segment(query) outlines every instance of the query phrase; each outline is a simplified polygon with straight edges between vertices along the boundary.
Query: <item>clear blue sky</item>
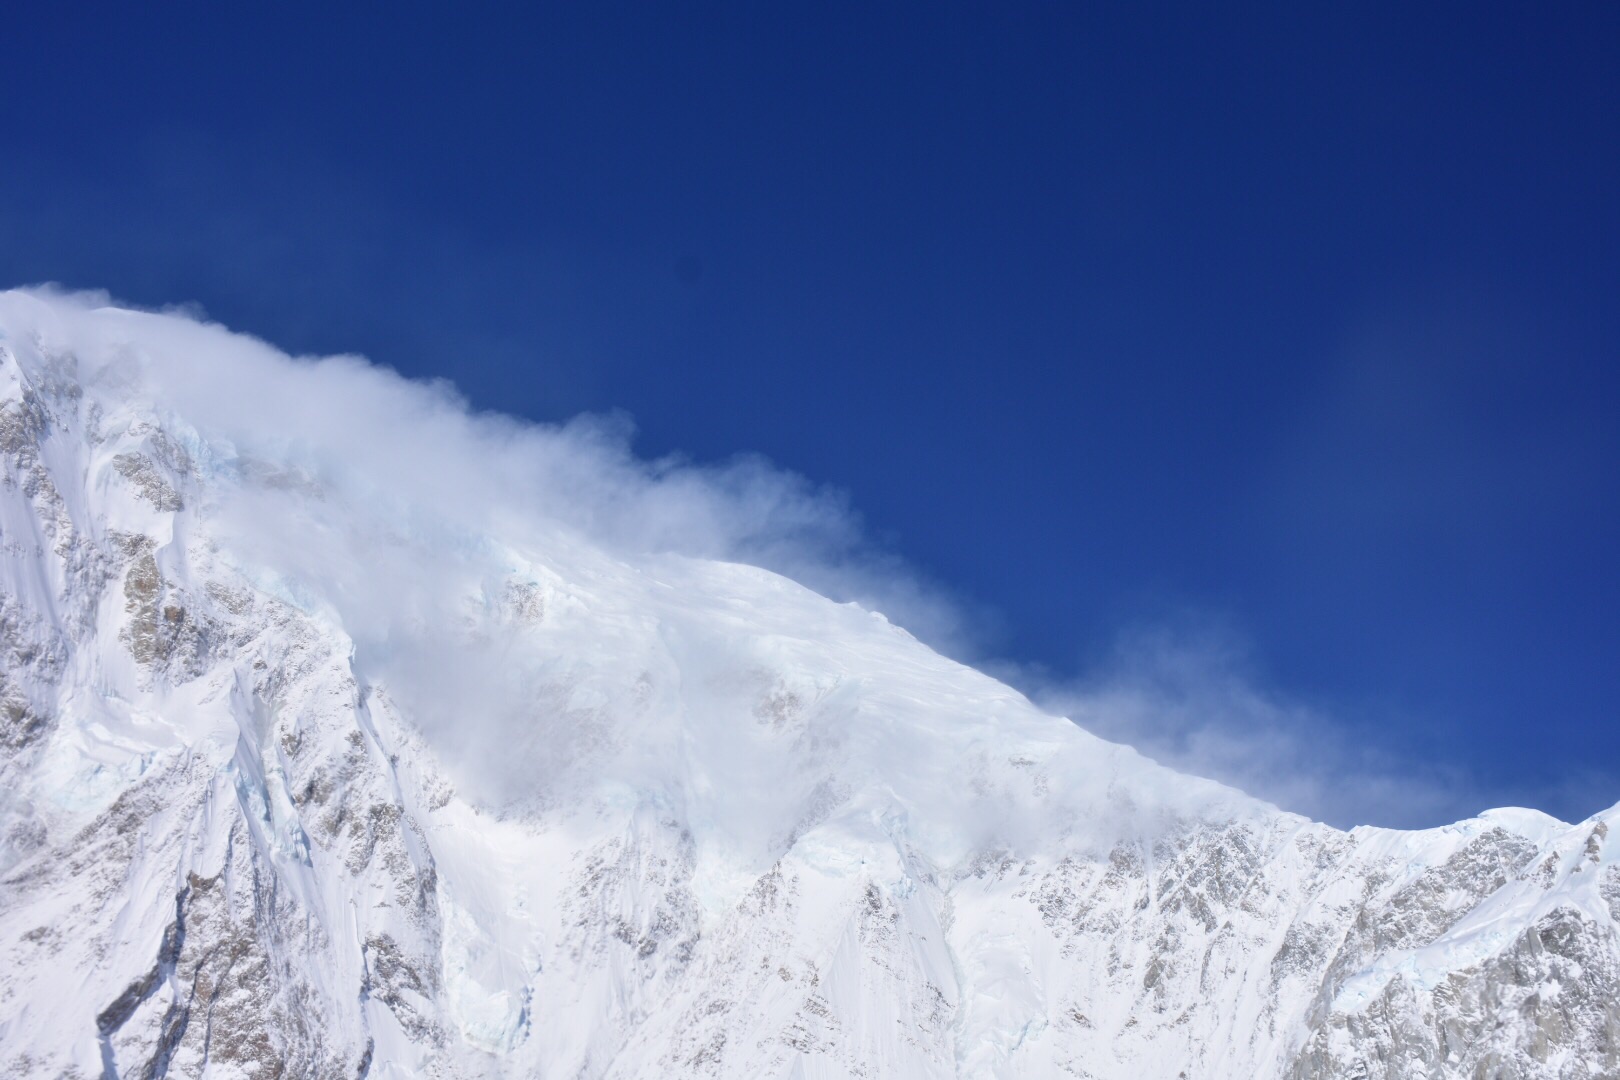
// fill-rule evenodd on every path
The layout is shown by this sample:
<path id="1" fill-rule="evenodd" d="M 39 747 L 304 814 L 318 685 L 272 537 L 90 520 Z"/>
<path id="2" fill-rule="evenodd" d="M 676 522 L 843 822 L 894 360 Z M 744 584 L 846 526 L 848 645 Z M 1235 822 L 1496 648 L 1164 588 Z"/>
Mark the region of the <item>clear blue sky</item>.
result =
<path id="1" fill-rule="evenodd" d="M 1212 618 L 1252 642 L 1257 679 L 1330 712 L 1353 738 L 1410 762 L 1448 761 L 1492 801 L 1530 801 L 1577 818 L 1620 794 L 1620 5 L 1292 5 L 1230 16 L 1206 5 L 738 6 L 578 5 L 353 10 L 241 4 L 148 9 L 29 3 L 8 11 L 0 104 L 0 283 L 54 280 L 150 305 L 194 299 L 214 317 L 295 351 L 360 351 L 411 374 L 452 377 L 475 404 L 544 419 L 618 407 L 636 417 L 641 451 L 717 458 L 748 449 L 849 493 L 878 537 L 987 617 L 984 650 L 1061 676 L 1095 667 L 1129 628 Z"/>

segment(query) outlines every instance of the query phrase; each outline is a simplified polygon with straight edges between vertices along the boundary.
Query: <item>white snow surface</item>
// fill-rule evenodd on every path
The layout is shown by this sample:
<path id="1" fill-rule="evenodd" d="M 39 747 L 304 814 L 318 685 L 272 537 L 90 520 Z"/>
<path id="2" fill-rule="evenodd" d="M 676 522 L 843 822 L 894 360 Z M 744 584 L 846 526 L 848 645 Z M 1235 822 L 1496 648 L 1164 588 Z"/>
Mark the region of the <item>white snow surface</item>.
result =
<path id="1" fill-rule="evenodd" d="M 717 497 L 682 480 L 638 474 L 581 435 L 470 415 L 448 395 L 350 359 L 303 361 L 184 315 L 131 312 L 86 295 L 0 293 L 0 1073 L 52 1077 L 997 1077 L 1620 1076 L 1620 871 L 1606 841 L 1619 808 L 1574 826 L 1513 808 L 1430 831 L 1333 830 L 1096 738 L 985 675 L 938 655 L 872 610 L 833 602 L 775 572 L 695 553 L 719 527 L 684 508 Z"/>

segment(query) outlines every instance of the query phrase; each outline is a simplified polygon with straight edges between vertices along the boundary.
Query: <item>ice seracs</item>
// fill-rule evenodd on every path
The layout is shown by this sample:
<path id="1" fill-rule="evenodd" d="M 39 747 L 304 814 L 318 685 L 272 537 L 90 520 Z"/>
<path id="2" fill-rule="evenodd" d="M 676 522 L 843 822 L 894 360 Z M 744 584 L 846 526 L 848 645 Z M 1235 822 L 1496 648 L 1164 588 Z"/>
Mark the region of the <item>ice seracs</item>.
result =
<path id="1" fill-rule="evenodd" d="M 467 414 L 443 395 L 352 360 L 307 362 L 182 316 L 129 312 L 89 297 L 25 291 L 0 296 L 0 1070 L 15 1076 L 408 1077 L 1594 1077 L 1620 1075 L 1620 870 L 1609 843 L 1615 810 L 1573 827 L 1526 810 L 1497 810 L 1440 830 L 1342 832 L 1167 769 L 1039 711 L 1009 687 L 935 654 L 885 619 L 755 567 L 621 544 L 565 512 L 566 460 L 530 467 L 507 454 L 550 437 Z M 552 505 L 527 505 L 522 484 L 544 473 Z"/>

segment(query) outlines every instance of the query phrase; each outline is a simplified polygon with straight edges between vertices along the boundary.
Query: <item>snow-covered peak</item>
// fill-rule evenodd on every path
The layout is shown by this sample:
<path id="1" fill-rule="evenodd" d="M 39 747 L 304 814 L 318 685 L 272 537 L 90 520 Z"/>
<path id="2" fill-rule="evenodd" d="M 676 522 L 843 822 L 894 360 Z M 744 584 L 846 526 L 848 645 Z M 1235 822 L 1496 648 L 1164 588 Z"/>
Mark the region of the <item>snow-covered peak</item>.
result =
<path id="1" fill-rule="evenodd" d="M 1508 1063 L 1521 1075 L 1597 1075 L 1617 1068 L 1604 1002 L 1614 999 L 1620 876 L 1608 851 L 1612 813 L 1572 827 L 1528 810 L 1496 810 L 1439 830 L 1339 833 L 1094 737 L 985 675 L 940 656 L 866 605 L 834 602 L 778 572 L 837 542 L 845 522 L 813 493 L 754 471 L 638 463 L 598 427 L 541 427 L 469 412 L 447 388 L 415 384 L 351 357 L 304 361 L 183 315 L 128 312 L 84 295 L 0 293 L 0 631 L 0 971 L 0 1065 L 17 1075 L 584 1076 L 1177 1076 L 1462 1075 Z"/>

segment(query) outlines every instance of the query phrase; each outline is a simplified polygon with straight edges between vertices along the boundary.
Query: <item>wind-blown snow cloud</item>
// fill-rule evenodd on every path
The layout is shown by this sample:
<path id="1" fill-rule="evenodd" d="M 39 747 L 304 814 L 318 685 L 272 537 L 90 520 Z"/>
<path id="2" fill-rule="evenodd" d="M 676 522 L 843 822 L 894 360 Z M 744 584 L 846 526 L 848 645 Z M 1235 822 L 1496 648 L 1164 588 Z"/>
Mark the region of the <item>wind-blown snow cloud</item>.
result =
<path id="1" fill-rule="evenodd" d="M 668 552 L 752 563 L 792 576 L 835 597 L 868 603 L 937 641 L 957 634 L 955 606 L 915 577 L 902 561 L 870 544 L 844 495 L 747 453 L 719 463 L 699 464 L 680 457 L 641 459 L 632 451 L 633 425 L 625 416 L 583 416 L 555 425 L 473 410 L 449 381 L 414 381 L 358 356 L 292 357 L 259 340 L 203 321 L 193 308 L 152 313 L 116 307 L 104 293 L 67 293 L 47 288 L 11 294 L 14 302 L 35 302 L 47 310 L 101 310 L 99 319 L 55 318 L 52 330 L 61 346 L 83 356 L 116 353 L 120 360 L 92 377 L 142 386 L 186 421 L 208 425 L 201 437 L 227 442 L 244 458 L 299 462 L 317 482 L 362 494 L 377 505 L 426 506 L 470 532 L 525 533 L 535 528 L 572 530 L 611 550 L 628 553 Z"/>
<path id="2" fill-rule="evenodd" d="M 342 602 L 341 621 L 360 647 L 381 658 L 429 714 L 458 715 L 471 748 L 502 746 L 521 719 L 499 657 L 468 645 L 465 604 L 493 537 L 541 547 L 574 539 L 627 556 L 669 553 L 752 563 L 784 574 L 837 599 L 861 601 L 957 656 L 982 654 L 983 644 L 965 637 L 959 606 L 865 538 L 859 518 L 842 495 L 749 455 L 716 464 L 636 457 L 629 420 L 595 415 L 550 425 L 472 409 L 449 382 L 415 382 L 359 357 L 296 358 L 181 309 L 157 313 L 114 308 L 105 295 L 46 290 L 0 294 L 0 305 L 24 306 L 52 347 L 97 360 L 80 378 L 131 395 L 146 395 L 172 413 L 179 433 L 190 423 L 199 469 L 270 470 L 211 509 L 214 529 L 232 538 L 232 549 Z M 1130 634 L 1111 663 L 1079 680 L 1048 680 L 1014 669 L 1009 677 L 1049 710 L 1180 769 L 1223 780 L 1290 809 L 1339 824 L 1429 825 L 1484 808 L 1465 778 L 1439 764 L 1421 770 L 1358 743 L 1329 715 L 1260 687 L 1230 635 L 1157 633 Z"/>
<path id="3" fill-rule="evenodd" d="M 1256 673 L 1247 641 L 1236 631 L 1209 618 L 1135 627 L 1119 636 L 1109 657 L 1078 678 L 1056 679 L 1023 669 L 1006 673 L 1046 710 L 1064 715 L 1101 737 L 1128 744 L 1172 768 L 1222 781 L 1288 809 L 1345 828 L 1360 824 L 1415 828 L 1428 827 L 1470 816 L 1493 805 L 1473 776 L 1441 759 L 1420 765 L 1352 729 L 1332 711 L 1273 689 Z"/>
<path id="4" fill-rule="evenodd" d="M 34 328 L 42 353 L 69 358 L 110 430 L 143 425 L 150 414 L 186 452 L 207 496 L 187 510 L 219 544 L 216 558 L 342 629 L 354 644 L 357 669 L 399 702 L 473 782 L 498 802 L 562 779 L 572 759 L 574 707 L 563 689 L 578 673 L 552 671 L 514 647 L 520 636 L 497 612 L 511 578 L 530 571 L 524 553 L 584 550 L 655 572 L 669 555 L 748 563 L 781 573 L 835 599 L 856 601 L 938 641 L 952 634 L 955 608 L 908 571 L 902 560 L 871 545 L 843 495 L 750 455 L 715 464 L 637 457 L 626 418 L 590 416 L 552 425 L 472 410 L 449 382 L 415 382 L 357 356 L 299 358 L 202 320 L 193 310 L 146 312 L 117 307 L 103 295 L 42 290 L 0 294 L 0 326 Z M 614 770 L 649 768 L 657 783 L 669 765 L 631 752 L 618 758 Z M 638 671 L 616 671 L 628 692 Z M 609 702 L 621 720 L 630 706 Z"/>

